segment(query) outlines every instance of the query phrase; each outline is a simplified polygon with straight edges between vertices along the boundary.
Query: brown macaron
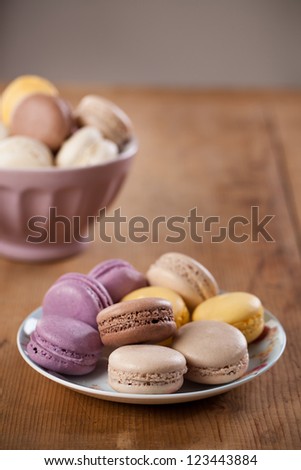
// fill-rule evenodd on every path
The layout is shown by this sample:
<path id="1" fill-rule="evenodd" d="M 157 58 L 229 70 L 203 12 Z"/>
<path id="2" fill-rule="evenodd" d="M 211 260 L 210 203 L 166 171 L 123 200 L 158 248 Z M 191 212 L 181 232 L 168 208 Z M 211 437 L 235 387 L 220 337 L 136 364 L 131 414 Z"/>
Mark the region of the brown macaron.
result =
<path id="1" fill-rule="evenodd" d="M 41 93 L 32 94 L 24 98 L 16 107 L 13 112 L 11 119 L 10 131 L 12 135 L 21 135 L 33 138 L 42 142 L 55 152 L 61 146 L 63 142 L 70 134 L 74 126 L 74 122 L 71 109 L 67 102 L 58 96 L 53 96 Z"/>
<path id="2" fill-rule="evenodd" d="M 177 329 L 173 314 L 172 305 L 167 300 L 156 298 L 145 298 L 126 301 L 115 304 L 102 310 L 97 316 L 97 321 L 100 337 L 104 345 L 117 347 L 129 344 L 140 343 L 156 343 L 162 341 L 175 334 Z"/>

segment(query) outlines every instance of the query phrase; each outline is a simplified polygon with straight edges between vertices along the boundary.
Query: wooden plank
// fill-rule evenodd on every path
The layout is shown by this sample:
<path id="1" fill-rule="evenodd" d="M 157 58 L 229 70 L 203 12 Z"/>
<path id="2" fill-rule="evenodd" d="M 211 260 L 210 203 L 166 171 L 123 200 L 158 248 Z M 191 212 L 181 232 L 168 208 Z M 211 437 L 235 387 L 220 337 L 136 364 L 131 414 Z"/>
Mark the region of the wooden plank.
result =
<path id="1" fill-rule="evenodd" d="M 58 262 L 30 265 L 0 259 L 0 293 L 3 321 L 0 335 L 1 351 L 1 422 L 0 445 L 1 449 L 18 448 L 94 449 L 291 449 L 300 447 L 300 397 L 298 389 L 300 353 L 298 346 L 300 326 L 300 266 L 295 219 L 287 195 L 287 188 L 279 163 L 279 148 L 274 141 L 281 139 L 290 176 L 295 173 L 298 155 L 282 113 L 287 103 L 293 101 L 291 95 L 284 93 L 279 107 L 279 94 L 241 93 L 215 93 L 156 90 L 96 89 L 92 92 L 99 92 L 112 99 L 127 111 L 133 120 L 140 145 L 140 150 L 129 178 L 109 213 L 118 207 L 126 217 L 141 215 L 152 221 L 159 215 L 186 217 L 194 206 L 202 217 L 221 216 L 221 225 L 226 226 L 231 218 L 238 215 L 250 218 L 251 206 L 259 206 L 260 218 L 269 215 L 275 216 L 267 227 L 275 242 L 267 243 L 261 236 L 258 242 L 235 243 L 228 239 L 221 243 L 212 243 L 212 233 L 198 232 L 204 236 L 203 243 L 193 242 L 188 235 L 180 244 L 168 243 L 165 239 L 170 233 L 164 224 L 160 225 L 159 242 L 152 242 L 151 234 L 146 242 L 104 243 L 98 239 L 80 256 Z M 222 288 L 229 290 L 246 290 L 257 294 L 283 324 L 288 334 L 288 344 L 284 356 L 270 371 L 255 380 L 224 395 L 198 402 L 160 407 L 135 406 L 106 402 L 77 394 L 47 380 L 29 368 L 18 355 L 15 343 L 17 329 L 26 315 L 39 305 L 46 290 L 60 274 L 70 271 L 87 272 L 100 260 L 112 257 L 125 258 L 143 271 L 163 252 L 180 251 L 197 258 L 213 272 Z M 66 90 L 64 94 L 74 103 L 87 92 L 83 89 Z M 295 109 L 296 134 L 301 117 Z M 113 226 L 107 226 L 107 234 L 113 234 Z M 127 236 L 127 227 L 122 228 Z"/>
<path id="2" fill-rule="evenodd" d="M 300 111 L 301 103 L 301 98 L 300 93 L 292 95 L 289 99 L 285 99 L 281 96 L 273 100 L 269 107 L 269 126 L 276 154 L 278 155 L 278 160 L 279 172 L 282 178 L 285 191 L 286 198 L 298 243 L 299 251 L 301 254 L 301 210 L 300 206 L 301 194 L 301 166 L 300 153 L 301 139 L 300 135 L 301 123 Z"/>

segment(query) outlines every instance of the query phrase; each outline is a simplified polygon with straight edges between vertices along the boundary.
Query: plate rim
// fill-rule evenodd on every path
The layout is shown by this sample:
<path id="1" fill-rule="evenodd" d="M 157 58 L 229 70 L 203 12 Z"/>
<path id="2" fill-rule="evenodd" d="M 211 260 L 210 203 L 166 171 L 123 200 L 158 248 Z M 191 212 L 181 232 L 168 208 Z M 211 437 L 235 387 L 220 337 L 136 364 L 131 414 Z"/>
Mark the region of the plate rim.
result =
<path id="1" fill-rule="evenodd" d="M 21 337 L 27 335 L 24 331 L 24 327 L 27 321 L 31 318 L 39 319 L 42 313 L 42 307 L 40 306 L 28 315 L 22 322 L 17 331 L 17 345 L 19 353 L 25 362 L 33 369 L 41 375 L 52 381 L 76 392 L 107 401 L 131 404 L 148 404 L 152 405 L 159 404 L 172 404 L 188 402 L 204 399 L 227 392 L 254 379 L 269 370 L 281 357 L 286 347 L 287 339 L 285 331 L 282 325 L 275 315 L 268 310 L 264 308 L 264 315 L 269 317 L 268 321 L 272 320 L 277 324 L 278 332 L 278 337 L 280 341 L 280 349 L 275 357 L 262 367 L 232 382 L 226 384 L 211 386 L 207 389 L 184 392 L 179 391 L 171 394 L 130 394 L 122 393 L 112 390 L 113 391 L 102 390 L 78 384 L 55 375 L 50 371 L 48 371 L 33 362 L 26 353 L 22 344 Z"/>

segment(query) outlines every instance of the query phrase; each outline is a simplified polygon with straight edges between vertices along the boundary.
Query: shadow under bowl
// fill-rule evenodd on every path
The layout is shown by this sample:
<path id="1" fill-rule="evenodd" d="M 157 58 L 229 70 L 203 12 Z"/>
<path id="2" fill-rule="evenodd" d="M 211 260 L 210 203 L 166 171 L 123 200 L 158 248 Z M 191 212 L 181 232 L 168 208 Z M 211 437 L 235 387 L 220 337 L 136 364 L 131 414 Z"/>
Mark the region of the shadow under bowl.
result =
<path id="1" fill-rule="evenodd" d="M 137 152 L 137 142 L 134 138 L 121 153 L 118 159 L 104 164 L 85 167 L 68 168 L 26 169 L 0 169 L 0 255 L 14 260 L 37 262 L 63 258 L 77 254 L 89 246 L 88 239 L 89 224 L 98 215 L 100 210 L 108 207 L 119 192 L 130 169 L 133 159 Z"/>

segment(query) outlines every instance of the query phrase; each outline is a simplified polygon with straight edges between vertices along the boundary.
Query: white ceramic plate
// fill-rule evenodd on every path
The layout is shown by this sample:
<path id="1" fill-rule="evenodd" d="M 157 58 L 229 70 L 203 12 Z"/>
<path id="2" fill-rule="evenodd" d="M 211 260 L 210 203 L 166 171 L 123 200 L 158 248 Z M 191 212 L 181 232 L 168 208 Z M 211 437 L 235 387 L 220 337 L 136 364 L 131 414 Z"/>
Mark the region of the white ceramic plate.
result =
<path id="1" fill-rule="evenodd" d="M 17 343 L 19 351 L 24 360 L 34 369 L 42 375 L 53 381 L 58 383 L 77 392 L 100 399 L 118 402 L 136 404 L 168 404 L 186 402 L 202 399 L 224 393 L 249 381 L 271 368 L 281 356 L 285 348 L 286 340 L 286 335 L 279 321 L 269 312 L 265 310 L 265 323 L 266 325 L 264 333 L 260 338 L 249 346 L 250 363 L 247 373 L 241 378 L 231 383 L 218 386 L 204 386 L 187 381 L 178 392 L 171 394 L 150 395 L 136 394 L 127 394 L 116 392 L 108 385 L 107 378 L 107 358 L 110 351 L 104 348 L 104 355 L 93 372 L 85 376 L 64 376 L 44 369 L 32 361 L 27 355 L 26 348 L 30 335 L 35 328 L 38 319 L 41 317 L 42 309 L 38 308 L 27 317 L 20 327 L 17 336 Z"/>

